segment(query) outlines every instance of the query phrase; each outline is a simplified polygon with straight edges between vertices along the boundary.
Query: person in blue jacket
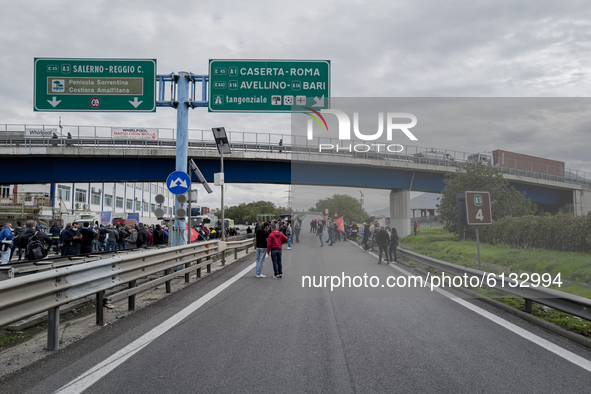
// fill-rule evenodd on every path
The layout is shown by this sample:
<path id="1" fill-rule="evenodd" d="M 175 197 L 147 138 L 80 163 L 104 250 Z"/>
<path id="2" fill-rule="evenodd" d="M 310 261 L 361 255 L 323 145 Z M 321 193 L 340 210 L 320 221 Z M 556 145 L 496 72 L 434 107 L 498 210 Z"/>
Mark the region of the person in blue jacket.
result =
<path id="1" fill-rule="evenodd" d="M 1 258 L 0 265 L 8 264 L 10 257 L 13 244 L 13 240 L 14 236 L 11 227 L 11 223 L 5 223 L 4 226 L 0 232 L 0 254 Z"/>

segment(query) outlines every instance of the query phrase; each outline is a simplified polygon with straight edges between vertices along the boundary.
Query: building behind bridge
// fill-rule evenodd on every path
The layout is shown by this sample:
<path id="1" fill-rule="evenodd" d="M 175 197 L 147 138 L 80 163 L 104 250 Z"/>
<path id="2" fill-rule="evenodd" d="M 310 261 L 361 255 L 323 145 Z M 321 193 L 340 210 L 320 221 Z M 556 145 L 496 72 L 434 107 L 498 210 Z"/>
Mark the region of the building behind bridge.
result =
<path id="1" fill-rule="evenodd" d="M 165 196 L 165 201 L 162 205 L 166 216 L 172 216 L 174 207 L 174 196 L 168 191 L 163 183 L 119 182 L 115 183 L 74 183 L 7 185 L 0 185 L 0 221 L 14 222 L 19 220 L 23 223 L 27 220 L 32 219 L 48 225 L 59 223 L 75 218 L 85 220 L 92 217 L 99 222 L 103 213 L 110 213 L 107 222 L 111 223 L 114 218 L 138 217 L 139 222 L 154 224 L 161 222 L 154 216 L 154 211 L 158 206 L 155 200 L 156 195 L 161 194 Z"/>

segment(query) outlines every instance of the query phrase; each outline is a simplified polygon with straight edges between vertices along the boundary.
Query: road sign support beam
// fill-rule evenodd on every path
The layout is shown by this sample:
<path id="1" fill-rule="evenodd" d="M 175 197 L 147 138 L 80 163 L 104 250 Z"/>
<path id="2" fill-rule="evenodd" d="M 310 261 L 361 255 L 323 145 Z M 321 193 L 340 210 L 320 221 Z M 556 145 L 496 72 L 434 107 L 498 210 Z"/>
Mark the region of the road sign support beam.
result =
<path id="1" fill-rule="evenodd" d="M 178 97 L 177 116 L 176 154 L 176 163 L 175 170 L 187 173 L 188 159 L 188 108 L 190 80 L 188 73 L 182 72 L 175 76 Z M 186 220 L 177 220 L 175 224 L 175 236 L 173 239 L 173 246 L 182 245 L 185 239 L 182 235 L 186 225 Z M 182 207 L 175 199 L 175 212 Z"/>

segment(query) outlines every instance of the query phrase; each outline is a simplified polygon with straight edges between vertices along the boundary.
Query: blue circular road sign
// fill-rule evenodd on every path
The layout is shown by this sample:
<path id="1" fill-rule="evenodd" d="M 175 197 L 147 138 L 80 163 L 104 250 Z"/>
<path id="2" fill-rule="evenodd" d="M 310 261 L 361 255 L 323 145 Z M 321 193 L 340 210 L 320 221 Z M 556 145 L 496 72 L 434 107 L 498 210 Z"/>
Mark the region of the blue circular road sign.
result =
<path id="1" fill-rule="evenodd" d="M 178 195 L 186 193 L 190 188 L 191 184 L 191 180 L 188 174 L 182 171 L 175 171 L 168 176 L 166 183 L 168 189 L 172 194 Z"/>

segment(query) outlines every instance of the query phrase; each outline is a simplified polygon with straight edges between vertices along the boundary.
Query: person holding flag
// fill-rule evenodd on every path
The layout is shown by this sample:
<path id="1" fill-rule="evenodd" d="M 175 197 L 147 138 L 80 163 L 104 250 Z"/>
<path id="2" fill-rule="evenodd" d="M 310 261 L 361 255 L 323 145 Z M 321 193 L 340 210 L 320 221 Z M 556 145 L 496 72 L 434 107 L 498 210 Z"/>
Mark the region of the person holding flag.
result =
<path id="1" fill-rule="evenodd" d="M 335 220 L 334 222 L 337 239 L 338 240 L 340 241 L 341 233 L 342 231 L 344 239 L 346 239 L 344 235 L 345 234 L 344 219 L 342 215 L 341 217 Z"/>
<path id="2" fill-rule="evenodd" d="M 327 221 L 325 227 L 326 227 L 328 239 L 326 241 L 329 246 L 332 246 L 334 242 L 333 232 L 333 226 L 331 222 L 329 221 Z"/>

